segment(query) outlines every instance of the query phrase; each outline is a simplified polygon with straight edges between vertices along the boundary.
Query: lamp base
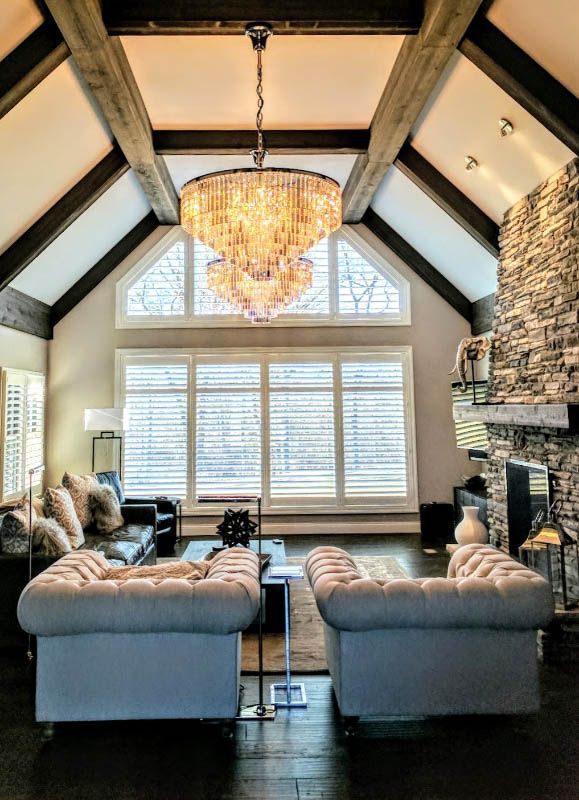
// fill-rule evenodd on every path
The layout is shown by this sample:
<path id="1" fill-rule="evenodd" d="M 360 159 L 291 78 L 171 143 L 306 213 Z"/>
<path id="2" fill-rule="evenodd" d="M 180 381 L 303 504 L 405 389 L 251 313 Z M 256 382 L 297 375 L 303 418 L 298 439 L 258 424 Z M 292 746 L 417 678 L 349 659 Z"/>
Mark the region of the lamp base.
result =
<path id="1" fill-rule="evenodd" d="M 271 705 L 265 705 L 253 704 L 255 705 L 242 706 L 236 719 L 239 721 L 275 721 L 276 711 L 275 706 Z"/>
<path id="2" fill-rule="evenodd" d="M 291 683 L 289 692 L 288 693 L 287 683 L 275 683 L 271 685 L 271 702 L 278 708 L 307 707 L 307 700 L 305 687 L 305 683 Z"/>

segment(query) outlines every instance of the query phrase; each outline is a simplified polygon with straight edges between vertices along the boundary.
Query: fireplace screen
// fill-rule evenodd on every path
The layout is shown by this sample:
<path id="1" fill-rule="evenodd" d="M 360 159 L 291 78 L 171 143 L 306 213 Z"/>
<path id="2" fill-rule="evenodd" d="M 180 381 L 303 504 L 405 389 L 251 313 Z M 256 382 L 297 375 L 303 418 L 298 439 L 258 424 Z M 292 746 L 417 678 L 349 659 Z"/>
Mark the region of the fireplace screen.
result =
<path id="1" fill-rule="evenodd" d="M 508 460 L 506 464 L 507 508 L 509 540 L 509 550 L 511 554 L 518 555 L 518 549 L 529 536 L 533 521 L 542 510 L 545 520 L 549 507 L 549 477 L 547 467 L 515 460 Z"/>

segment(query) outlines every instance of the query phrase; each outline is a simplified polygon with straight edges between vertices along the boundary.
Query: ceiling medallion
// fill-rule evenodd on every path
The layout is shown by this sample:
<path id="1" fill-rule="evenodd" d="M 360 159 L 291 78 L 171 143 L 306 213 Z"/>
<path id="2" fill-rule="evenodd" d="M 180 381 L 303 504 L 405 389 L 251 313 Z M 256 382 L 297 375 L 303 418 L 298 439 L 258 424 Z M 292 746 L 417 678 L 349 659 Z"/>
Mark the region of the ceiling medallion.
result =
<path id="1" fill-rule="evenodd" d="M 181 224 L 185 231 L 213 249 L 221 257 L 208 265 L 208 284 L 210 289 L 256 323 L 268 323 L 312 286 L 313 264 L 302 256 L 318 242 L 340 227 L 342 215 L 341 191 L 338 183 L 332 179 L 313 172 L 291 169 L 267 168 L 263 166 L 266 154 L 263 130 L 262 55 L 273 29 L 265 23 L 252 23 L 246 30 L 257 56 L 257 148 L 251 151 L 255 167 L 224 171 L 201 176 L 186 183 L 181 189 Z"/>

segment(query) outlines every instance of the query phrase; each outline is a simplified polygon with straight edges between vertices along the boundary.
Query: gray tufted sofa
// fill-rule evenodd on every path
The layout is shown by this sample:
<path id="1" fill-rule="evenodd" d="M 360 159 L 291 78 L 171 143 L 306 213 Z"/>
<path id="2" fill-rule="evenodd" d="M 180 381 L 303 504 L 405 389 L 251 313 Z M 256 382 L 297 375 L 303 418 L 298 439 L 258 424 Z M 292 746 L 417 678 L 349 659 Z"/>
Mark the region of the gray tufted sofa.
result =
<path id="1" fill-rule="evenodd" d="M 352 557 L 335 547 L 317 547 L 307 558 L 306 569 L 325 628 L 326 655 L 340 711 L 344 717 L 373 716 L 514 713 L 535 711 L 539 702 L 535 629 L 548 624 L 555 610 L 550 586 L 542 577 L 492 546 L 473 544 L 458 548 L 450 561 L 447 578 L 376 580 L 362 578 Z"/>
<path id="2" fill-rule="evenodd" d="M 43 722 L 91 720 L 185 718 L 233 718 L 237 713 L 239 691 L 241 632 L 256 618 L 259 602 L 258 562 L 255 553 L 241 548 L 221 552 L 214 558 L 204 579 L 144 579 L 106 580 L 109 564 L 98 552 L 80 551 L 66 555 L 30 582 L 22 593 L 18 606 L 18 618 L 23 629 L 37 636 L 36 719 Z"/>

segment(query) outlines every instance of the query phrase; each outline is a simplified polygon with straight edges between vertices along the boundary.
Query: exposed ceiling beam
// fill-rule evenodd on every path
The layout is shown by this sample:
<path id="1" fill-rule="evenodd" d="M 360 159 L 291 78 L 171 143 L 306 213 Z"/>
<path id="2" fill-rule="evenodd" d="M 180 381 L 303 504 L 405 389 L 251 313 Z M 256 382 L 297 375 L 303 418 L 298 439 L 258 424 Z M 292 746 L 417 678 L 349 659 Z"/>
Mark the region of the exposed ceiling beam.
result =
<path id="1" fill-rule="evenodd" d="M 575 153 L 579 153 L 579 103 L 576 97 L 484 17 L 478 17 L 469 28 L 459 47 L 461 53 L 465 56 Z"/>
<path id="2" fill-rule="evenodd" d="M 360 221 L 406 264 L 462 316 L 470 323 L 472 319 L 472 304 L 458 289 L 379 216 L 372 209 L 368 209 Z"/>
<path id="3" fill-rule="evenodd" d="M 154 212 L 151 212 L 145 217 L 109 251 L 52 306 L 51 322 L 55 325 L 61 320 L 128 256 L 139 245 L 160 225 Z"/>
<path id="4" fill-rule="evenodd" d="M 166 34 L 184 35 L 199 34 L 240 34 L 248 22 L 262 20 L 272 23 L 276 34 L 412 34 L 417 32 L 423 18 L 422 0 L 354 0 L 277 0 L 273 3 L 262 0 L 183 0 L 174 3 L 163 0 L 104 0 L 103 11 L 105 21 L 110 33 L 115 35 Z"/>
<path id="5" fill-rule="evenodd" d="M 499 255 L 498 236 L 500 227 L 432 165 L 416 150 L 407 141 L 401 149 L 394 163 L 397 168 L 412 181 L 484 247 L 490 253 L 495 257 Z"/>
<path id="6" fill-rule="evenodd" d="M 344 191 L 344 221 L 349 222 L 359 222 L 367 209 L 376 190 L 409 134 L 413 125 L 436 84 L 440 75 L 472 20 L 481 0 L 432 0 L 426 3 L 425 19 L 416 37 L 405 38 L 373 118 L 368 152 L 358 156 Z"/>
<path id="7" fill-rule="evenodd" d="M 4 116 L 58 66 L 68 58 L 70 52 L 57 27 L 52 21 L 45 21 L 0 62 L 0 119 Z"/>
<path id="8" fill-rule="evenodd" d="M 36 258 L 111 186 L 129 169 L 128 163 L 116 145 L 99 163 L 12 244 L 0 256 L 0 290 L 6 286 Z"/>
<path id="9" fill-rule="evenodd" d="M 155 130 L 153 134 L 154 148 L 159 155 L 249 155 L 250 150 L 256 147 L 256 130 L 235 131 L 231 130 Z M 331 129 L 329 130 L 273 130 L 265 131 L 264 135 L 267 151 L 271 154 L 357 154 L 366 151 L 369 141 L 369 131 L 365 129 Z"/>
<path id="10" fill-rule="evenodd" d="M 477 336 L 492 330 L 493 324 L 495 301 L 495 293 L 492 293 L 476 301 L 472 305 L 473 312 L 472 327 L 472 333 Z"/>
<path id="11" fill-rule="evenodd" d="M 164 160 L 154 152 L 151 124 L 143 101 L 119 38 L 109 38 L 103 22 L 99 0 L 47 0 L 47 5 L 62 33 L 80 71 L 95 97 L 99 106 L 127 160 L 137 176 L 160 223 L 175 224 L 179 221 L 179 200 Z"/>
<path id="12" fill-rule="evenodd" d="M 51 310 L 50 306 L 11 287 L 6 287 L 0 293 L 0 325 L 37 336 L 44 339 L 51 339 L 53 328 L 51 320 Z"/>

